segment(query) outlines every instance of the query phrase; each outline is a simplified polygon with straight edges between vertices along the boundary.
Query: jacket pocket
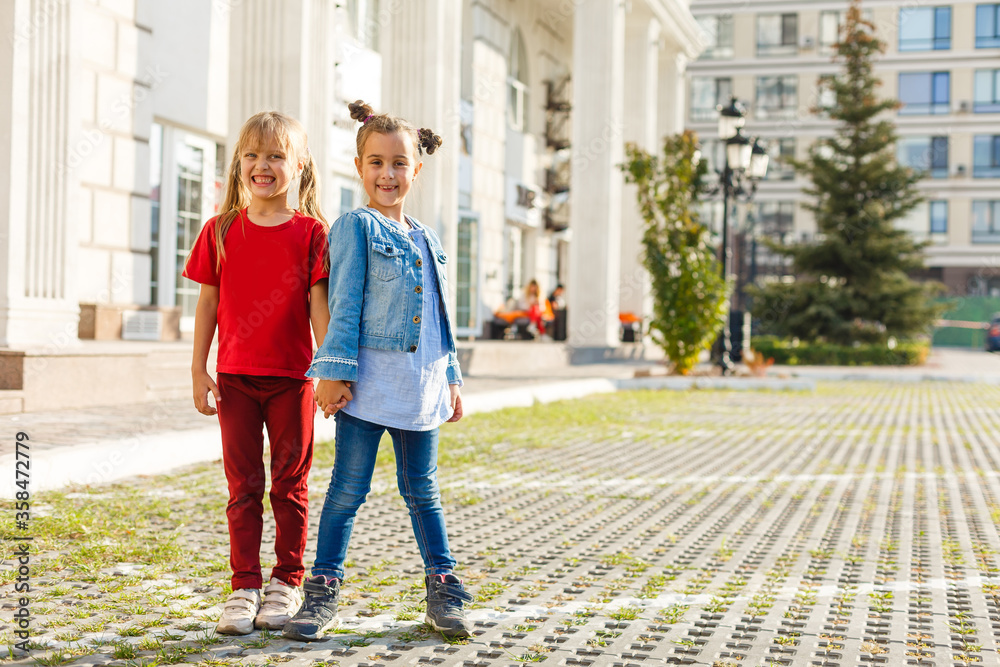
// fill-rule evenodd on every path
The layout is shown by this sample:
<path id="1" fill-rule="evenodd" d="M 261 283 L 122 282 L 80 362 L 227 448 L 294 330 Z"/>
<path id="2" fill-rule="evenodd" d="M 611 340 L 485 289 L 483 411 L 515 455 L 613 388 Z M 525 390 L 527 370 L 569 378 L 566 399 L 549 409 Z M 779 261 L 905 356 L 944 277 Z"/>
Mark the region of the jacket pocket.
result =
<path id="1" fill-rule="evenodd" d="M 390 281 L 398 278 L 402 275 L 403 255 L 403 249 L 390 242 L 373 238 L 371 247 L 372 251 L 369 271 L 372 276 L 384 281 Z"/>

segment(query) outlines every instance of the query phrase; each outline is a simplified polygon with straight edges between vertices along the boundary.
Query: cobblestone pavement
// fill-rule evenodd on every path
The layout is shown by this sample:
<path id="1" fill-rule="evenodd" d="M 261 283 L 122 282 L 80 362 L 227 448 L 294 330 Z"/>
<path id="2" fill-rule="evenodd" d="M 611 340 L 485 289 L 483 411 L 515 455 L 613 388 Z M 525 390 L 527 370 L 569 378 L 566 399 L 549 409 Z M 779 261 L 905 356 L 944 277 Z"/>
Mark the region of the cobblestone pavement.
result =
<path id="1" fill-rule="evenodd" d="M 840 383 L 822 383 L 815 392 L 629 392 L 470 418 L 468 428 L 443 440 L 441 480 L 452 544 L 468 588 L 476 597 L 474 638 L 450 645 L 423 628 L 421 563 L 390 466 L 380 465 L 370 498 L 357 520 L 341 614 L 345 629 L 307 645 L 257 633 L 243 638 L 216 637 L 212 631 L 227 584 L 224 482 L 219 464 L 103 490 L 94 500 L 120 494 L 166 500 L 169 509 L 154 519 L 178 532 L 181 558 L 155 565 L 124 561 L 87 573 L 81 557 L 73 568 L 47 570 L 36 580 L 31 656 L 13 650 L 5 657 L 14 664 L 60 665 L 227 664 L 509 666 L 531 664 L 619 667 L 664 664 L 723 665 L 1000 665 L 1000 537 L 1000 387 L 965 383 Z M 13 560 L 0 571 L 4 643 L 13 644 Z M 314 538 L 329 469 L 318 464 L 313 471 L 310 535 Z M 273 523 L 267 523 L 264 542 L 274 539 Z"/>

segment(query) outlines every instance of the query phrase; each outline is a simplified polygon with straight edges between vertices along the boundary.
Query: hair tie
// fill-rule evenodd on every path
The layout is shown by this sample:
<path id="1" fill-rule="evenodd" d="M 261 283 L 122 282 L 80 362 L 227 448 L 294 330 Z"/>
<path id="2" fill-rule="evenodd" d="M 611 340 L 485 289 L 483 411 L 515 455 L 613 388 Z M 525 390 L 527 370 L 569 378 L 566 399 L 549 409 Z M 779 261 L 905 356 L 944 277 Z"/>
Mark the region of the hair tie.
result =
<path id="1" fill-rule="evenodd" d="M 369 114 L 362 122 L 365 126 L 369 120 L 374 117 L 374 114 Z"/>

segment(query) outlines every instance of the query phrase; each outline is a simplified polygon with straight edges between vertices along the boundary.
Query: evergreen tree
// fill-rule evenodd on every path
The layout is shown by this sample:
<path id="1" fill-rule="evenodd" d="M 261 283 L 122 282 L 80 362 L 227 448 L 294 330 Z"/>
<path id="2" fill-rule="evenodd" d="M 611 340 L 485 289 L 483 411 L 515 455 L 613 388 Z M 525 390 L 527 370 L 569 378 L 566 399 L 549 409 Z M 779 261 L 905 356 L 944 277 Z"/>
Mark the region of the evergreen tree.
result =
<path id="1" fill-rule="evenodd" d="M 941 311 L 930 299 L 942 289 L 938 283 L 917 283 L 908 276 L 923 267 L 923 243 L 917 243 L 909 233 L 894 226 L 923 201 L 915 186 L 921 175 L 897 164 L 895 125 L 889 114 L 901 106 L 896 100 L 878 99 L 879 80 L 873 71 L 873 61 L 886 47 L 875 35 L 875 26 L 862 18 L 860 0 L 852 0 L 833 60 L 843 64 L 840 74 L 820 77 L 820 84 L 834 93 L 835 105 L 820 110 L 839 123 L 835 136 L 818 140 L 810 149 L 808 160 L 794 164 L 798 170 L 808 175 L 813 185 L 805 191 L 814 199 L 806 208 L 814 213 L 818 232 L 816 242 L 781 246 L 772 244 L 773 250 L 792 259 L 796 281 L 790 284 L 778 283 L 748 290 L 753 296 L 752 312 L 768 333 L 844 344 L 885 341 L 888 337 L 910 338 L 928 332 Z"/>
<path id="2" fill-rule="evenodd" d="M 626 145 L 626 161 L 622 166 L 627 182 L 636 184 L 639 209 L 645 223 L 642 240 L 644 265 L 649 273 L 654 300 L 650 330 L 653 338 L 672 362 L 677 373 L 686 374 L 697 361 L 699 354 L 710 346 L 725 322 L 727 286 L 720 274 L 720 268 L 709 242 L 709 231 L 699 220 L 696 207 L 707 166 L 695 159 L 698 143 L 695 133 L 686 132 L 666 139 L 662 159 L 651 155 L 631 143 Z"/>

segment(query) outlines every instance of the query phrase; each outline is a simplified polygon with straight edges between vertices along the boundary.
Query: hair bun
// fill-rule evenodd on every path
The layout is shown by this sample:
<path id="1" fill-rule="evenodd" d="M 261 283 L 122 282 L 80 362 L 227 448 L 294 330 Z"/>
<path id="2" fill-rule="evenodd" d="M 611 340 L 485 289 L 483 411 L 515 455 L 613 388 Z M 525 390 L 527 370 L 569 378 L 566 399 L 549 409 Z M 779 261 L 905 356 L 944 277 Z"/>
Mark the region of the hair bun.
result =
<path id="1" fill-rule="evenodd" d="M 348 104 L 351 118 L 359 122 L 364 122 L 366 118 L 374 114 L 372 107 L 360 99 L 356 101 Z"/>
<path id="2" fill-rule="evenodd" d="M 419 146 L 429 155 L 434 153 L 443 143 L 441 137 L 435 134 L 432 130 L 425 128 L 418 129 Z"/>

